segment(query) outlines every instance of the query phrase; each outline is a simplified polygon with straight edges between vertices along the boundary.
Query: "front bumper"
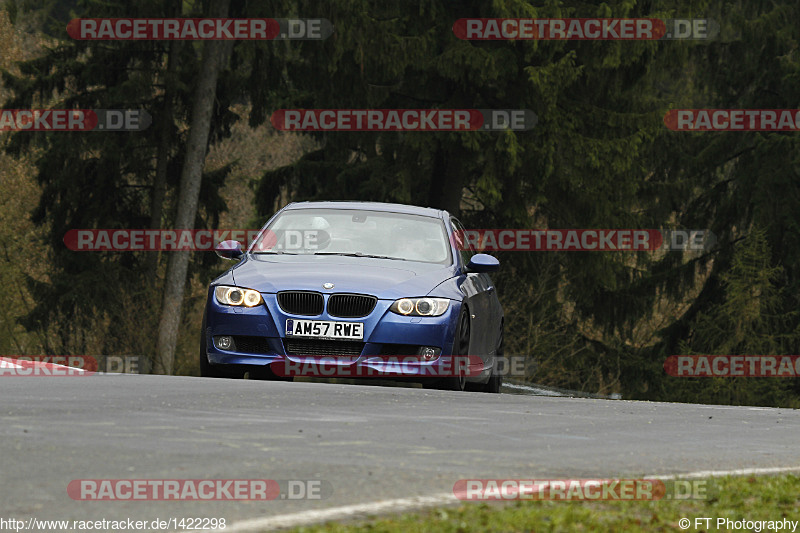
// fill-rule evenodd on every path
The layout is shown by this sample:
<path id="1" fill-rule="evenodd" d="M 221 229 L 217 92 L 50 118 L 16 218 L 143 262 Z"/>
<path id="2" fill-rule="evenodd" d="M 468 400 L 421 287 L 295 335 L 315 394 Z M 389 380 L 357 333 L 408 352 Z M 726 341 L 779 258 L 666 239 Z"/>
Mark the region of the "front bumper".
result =
<path id="1" fill-rule="evenodd" d="M 454 366 L 450 356 L 461 303 L 453 300 L 446 313 L 437 317 L 407 317 L 388 311 L 393 301 L 379 300 L 371 313 L 366 317 L 354 319 L 334 317 L 327 314 L 327 294 L 323 314 L 313 317 L 286 314 L 278 305 L 276 295 L 262 293 L 265 304 L 253 308 L 224 306 L 215 300 L 211 286 L 207 298 L 205 336 L 208 361 L 213 365 L 271 366 L 278 375 L 284 370 L 306 368 L 323 363 L 319 368 L 330 377 L 356 377 L 385 375 L 391 377 L 427 377 L 452 373 Z M 362 346 L 355 347 L 356 352 L 346 355 L 319 353 L 319 344 L 313 355 L 287 350 L 285 328 L 287 318 L 358 322 L 364 322 L 364 336 Z M 221 350 L 214 343 L 214 338 L 222 335 L 245 339 L 248 341 L 229 350 Z M 434 359 L 414 358 L 412 353 L 422 346 L 435 348 L 439 354 Z M 346 341 L 326 341 L 330 343 L 341 343 Z"/>

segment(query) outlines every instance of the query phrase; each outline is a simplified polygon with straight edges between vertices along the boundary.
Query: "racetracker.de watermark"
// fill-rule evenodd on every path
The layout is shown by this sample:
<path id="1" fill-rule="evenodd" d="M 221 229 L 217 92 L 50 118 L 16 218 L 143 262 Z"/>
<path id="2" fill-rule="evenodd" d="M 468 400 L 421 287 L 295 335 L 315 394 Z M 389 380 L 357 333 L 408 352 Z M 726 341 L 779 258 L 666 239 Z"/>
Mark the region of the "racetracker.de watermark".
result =
<path id="1" fill-rule="evenodd" d="M 526 109 L 281 109 L 274 112 L 271 117 L 271 123 L 275 129 L 283 131 L 341 131 L 348 132 L 371 131 L 506 131 L 526 131 L 534 128 L 538 119 L 533 111 Z"/>
<path id="2" fill-rule="evenodd" d="M 0 357 L 0 377 L 81 377 L 94 375 L 98 369 L 97 359 L 89 356 L 32 356 L 17 355 Z"/>
<path id="3" fill-rule="evenodd" d="M 496 251 L 651 251 L 660 250 L 683 251 L 709 250 L 716 245 L 717 239 L 710 230 L 587 229 L 477 229 L 455 231 L 452 236 L 453 242 L 459 250 Z M 132 229 L 75 229 L 67 231 L 63 239 L 65 246 L 73 251 L 211 251 L 224 241 L 238 241 L 245 249 L 255 242 L 251 252 L 299 252 L 308 253 L 325 250 L 331 243 L 331 233 L 318 229 L 262 230 L 229 229 L 205 230 Z"/>
<path id="4" fill-rule="evenodd" d="M 674 355 L 668 357 L 664 363 L 664 369 L 667 374 L 674 377 L 766 377 L 795 378 L 800 377 L 800 356 L 796 355 Z"/>
<path id="5" fill-rule="evenodd" d="M 333 485 L 327 480 L 223 479 L 77 479 L 70 481 L 67 487 L 67 494 L 72 500 L 87 501 L 259 501 L 284 500 L 319 500 L 329 498 L 333 493 Z"/>
<path id="6" fill-rule="evenodd" d="M 85 355 L 51 355 L 39 356 L 17 355 L 0 356 L 0 377 L 83 377 L 96 375 L 121 373 L 136 374 L 140 372 L 140 363 L 147 362 L 140 360 L 139 356 L 127 356 L 105 355 L 96 357 Z"/>
<path id="7" fill-rule="evenodd" d="M 263 233 L 259 230 L 220 229 L 216 230 L 120 229 L 68 230 L 63 239 L 66 247 L 73 251 L 212 251 L 222 242 L 229 240 L 238 241 L 246 247 L 258 239 L 253 251 L 314 250 L 325 248 L 331 240 L 327 231 L 314 229 L 306 230 L 268 230 Z"/>
<path id="8" fill-rule="evenodd" d="M 472 377 L 481 376 L 484 372 L 484 359 L 479 356 L 461 356 L 437 355 L 433 356 L 413 355 L 395 356 L 381 355 L 347 356 L 293 355 L 282 361 L 271 363 L 270 368 L 275 375 L 282 377 L 349 378 L 359 379 L 364 378 L 393 378 L 410 377 L 419 378 Z M 527 370 L 534 365 L 531 359 L 523 356 L 498 357 L 492 373 L 506 377 L 525 378 Z"/>
<path id="9" fill-rule="evenodd" d="M 716 237 L 708 230 L 657 230 L 635 229 L 475 229 L 454 232 L 453 239 L 460 250 L 493 251 L 654 251 L 658 250 L 681 251 L 690 250 L 694 251 L 711 249 L 716 243 Z"/>
<path id="10" fill-rule="evenodd" d="M 711 39 L 719 35 L 719 24 L 712 19 L 670 19 L 642 18 L 552 18 L 548 19 L 514 18 L 461 18 L 453 24 L 453 33 L 457 38 L 467 40 L 658 40 L 700 40 Z"/>
<path id="11" fill-rule="evenodd" d="M 333 27 L 329 20 L 322 18 L 287 19 L 259 18 L 85 18 L 71 20 L 67 26 L 67 34 L 74 40 L 325 40 L 333 33 Z"/>
<path id="12" fill-rule="evenodd" d="M 146 111 L 138 109 L 120 110 L 100 109 L 96 110 L 82 109 L 1 109 L 0 114 L 0 131 L 27 131 L 31 132 L 50 131 L 69 131 L 78 132 L 101 131 L 142 131 L 148 128 L 152 122 L 152 118 Z"/>
<path id="13" fill-rule="evenodd" d="M 711 131 L 754 131 L 787 132 L 800 131 L 800 110 L 796 109 L 678 109 L 668 111 L 664 117 L 664 122 L 667 128 L 674 131 L 706 132 Z"/>
<path id="14" fill-rule="evenodd" d="M 466 501 L 497 501 L 520 500 L 557 501 L 620 501 L 625 500 L 638 501 L 707 499 L 718 492 L 712 481 L 706 480 L 617 479 L 546 479 L 542 480 L 526 479 L 460 479 L 453 485 L 453 493 L 458 499 Z"/>

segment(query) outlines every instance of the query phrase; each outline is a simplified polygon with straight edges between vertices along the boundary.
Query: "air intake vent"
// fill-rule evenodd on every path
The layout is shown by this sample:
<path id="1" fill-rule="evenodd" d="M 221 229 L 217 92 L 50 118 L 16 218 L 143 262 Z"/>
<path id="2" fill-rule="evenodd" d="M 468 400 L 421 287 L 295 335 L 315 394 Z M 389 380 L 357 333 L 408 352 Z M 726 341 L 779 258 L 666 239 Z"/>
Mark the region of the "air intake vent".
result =
<path id="1" fill-rule="evenodd" d="M 286 291 L 277 293 L 277 300 L 280 307 L 284 312 L 297 315 L 312 316 L 316 316 L 322 314 L 324 308 L 323 297 L 321 293 L 304 291 Z"/>
<path id="2" fill-rule="evenodd" d="M 327 307 L 329 315 L 344 318 L 355 318 L 364 317 L 370 314 L 374 308 L 377 302 L 377 298 L 373 296 L 354 294 L 335 294 L 330 296 Z"/>
<path id="3" fill-rule="evenodd" d="M 361 354 L 364 346 L 363 342 L 338 341 L 322 340 L 299 339 L 284 339 L 284 342 L 287 354 L 298 356 L 357 356 Z"/>
<path id="4" fill-rule="evenodd" d="M 383 356 L 415 356 L 419 354 L 420 345 L 396 344 L 383 344 L 380 353 Z"/>
<path id="5" fill-rule="evenodd" d="M 233 336 L 233 340 L 235 346 L 234 350 L 238 352 L 260 354 L 273 353 L 275 352 L 271 348 L 267 337 L 251 336 Z"/>

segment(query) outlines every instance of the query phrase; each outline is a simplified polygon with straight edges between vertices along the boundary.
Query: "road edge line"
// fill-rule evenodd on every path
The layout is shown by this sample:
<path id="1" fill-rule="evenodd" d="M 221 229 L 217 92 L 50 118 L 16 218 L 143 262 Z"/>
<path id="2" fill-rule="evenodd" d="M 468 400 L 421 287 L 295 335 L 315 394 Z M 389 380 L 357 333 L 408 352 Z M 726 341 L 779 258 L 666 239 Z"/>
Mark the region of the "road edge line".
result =
<path id="1" fill-rule="evenodd" d="M 333 520 L 349 518 L 364 514 L 370 515 L 383 513 L 391 511 L 392 514 L 430 506 L 455 503 L 459 501 L 452 492 L 446 492 L 424 496 L 375 501 L 369 503 L 348 505 L 317 510 L 312 510 L 269 517 L 242 520 L 234 523 L 222 530 L 228 533 L 240 533 L 301 526 Z"/>
<path id="2" fill-rule="evenodd" d="M 245 533 L 294 527 L 350 518 L 360 515 L 373 515 L 389 512 L 393 514 L 411 510 L 460 502 L 452 492 L 424 496 L 375 501 L 369 503 L 348 505 L 317 510 L 312 510 L 260 518 L 248 519 L 235 522 L 222 531 L 229 533 Z M 648 475 L 641 478 L 666 480 L 677 479 L 689 479 L 730 476 L 759 475 L 800 472 L 800 465 L 790 467 L 774 467 L 700 471 L 669 475 Z"/>

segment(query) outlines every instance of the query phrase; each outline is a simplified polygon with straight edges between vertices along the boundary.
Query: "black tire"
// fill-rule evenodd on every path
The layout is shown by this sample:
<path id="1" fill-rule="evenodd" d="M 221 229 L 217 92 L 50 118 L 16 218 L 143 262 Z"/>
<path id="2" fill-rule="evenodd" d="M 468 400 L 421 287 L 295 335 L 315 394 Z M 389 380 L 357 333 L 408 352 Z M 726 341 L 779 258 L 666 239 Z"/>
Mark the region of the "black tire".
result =
<path id="1" fill-rule="evenodd" d="M 467 382 L 465 390 L 473 392 L 495 393 L 499 393 L 502 382 L 502 376 L 498 368 L 499 366 L 499 362 L 503 357 L 503 332 L 501 330 L 499 343 L 490 376 L 486 383 L 481 383 Z"/>
<path id="2" fill-rule="evenodd" d="M 272 371 L 270 365 L 266 365 L 259 367 L 254 367 L 249 371 L 250 379 L 266 381 L 281 381 L 292 382 L 294 378 L 291 376 L 279 376 Z"/>
<path id="3" fill-rule="evenodd" d="M 453 356 L 468 356 L 471 336 L 470 315 L 466 306 L 462 306 L 455 333 L 454 338 L 453 348 L 451 352 Z M 464 391 L 466 386 L 466 377 L 464 373 L 460 372 L 457 376 L 450 376 L 433 381 L 425 384 L 425 388 L 433 388 L 443 390 Z M 457 370 L 461 369 L 463 365 L 452 365 Z"/>

